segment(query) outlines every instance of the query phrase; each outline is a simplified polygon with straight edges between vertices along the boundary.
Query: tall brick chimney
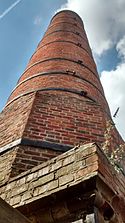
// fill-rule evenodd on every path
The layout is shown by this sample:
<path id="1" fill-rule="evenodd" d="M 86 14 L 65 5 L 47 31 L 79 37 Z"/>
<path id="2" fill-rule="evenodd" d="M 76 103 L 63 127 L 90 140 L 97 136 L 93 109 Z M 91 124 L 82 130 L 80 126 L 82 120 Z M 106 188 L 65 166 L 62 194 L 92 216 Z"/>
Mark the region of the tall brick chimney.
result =
<path id="1" fill-rule="evenodd" d="M 123 142 L 112 121 L 109 109 L 97 71 L 90 47 L 87 39 L 82 20 L 76 13 L 67 10 L 59 12 L 53 17 L 45 34 L 31 58 L 25 70 L 11 94 L 4 109 L 0 115 L 0 147 L 1 157 L 4 166 L 8 163 L 6 170 L 7 174 L 5 181 L 9 179 L 10 176 L 14 176 L 43 162 L 81 143 L 90 142 L 95 142 L 99 144 L 103 144 L 105 150 L 108 148 L 110 143 L 110 151 Z"/>

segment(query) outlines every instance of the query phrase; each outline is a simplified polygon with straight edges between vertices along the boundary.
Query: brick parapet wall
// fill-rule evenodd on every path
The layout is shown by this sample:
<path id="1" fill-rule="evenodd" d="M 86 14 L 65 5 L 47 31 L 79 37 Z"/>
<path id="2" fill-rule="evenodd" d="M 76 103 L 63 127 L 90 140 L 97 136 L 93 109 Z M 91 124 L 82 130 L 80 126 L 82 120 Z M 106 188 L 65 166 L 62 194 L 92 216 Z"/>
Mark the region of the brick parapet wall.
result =
<path id="1" fill-rule="evenodd" d="M 36 200 L 38 200 L 50 195 L 55 194 L 60 191 L 78 185 L 88 179 L 98 176 L 99 181 L 101 180 L 107 186 L 99 186 L 98 179 L 97 182 L 97 188 L 99 189 L 99 193 L 104 197 L 114 210 L 116 215 L 120 219 L 121 219 L 120 223 L 124 222 L 123 220 L 125 216 L 124 214 L 125 200 L 124 202 L 125 188 L 125 179 L 123 173 L 117 173 L 114 168 L 101 150 L 96 144 L 90 143 L 73 149 L 55 158 L 36 167 L 31 170 L 25 172 L 10 180 L 10 182 L 6 185 L 1 186 L 0 191 L 1 197 L 10 204 L 14 207 L 18 208 L 24 205 L 30 204 Z M 106 187 L 109 189 L 104 189 Z"/>
<path id="2" fill-rule="evenodd" d="M 95 155 L 96 150 L 96 146 L 93 144 L 89 144 L 79 148 L 75 148 L 55 158 L 51 159 L 51 160 L 40 165 L 28 171 L 21 174 L 14 178 L 12 178 L 8 184 L 0 188 L 1 197 L 7 201 L 10 204 L 15 207 L 17 207 L 31 202 L 39 197 L 48 196 L 48 195 L 63 189 L 81 182 L 81 181 L 97 174 L 98 166 L 98 161 L 97 163 L 98 158 L 96 154 Z"/>

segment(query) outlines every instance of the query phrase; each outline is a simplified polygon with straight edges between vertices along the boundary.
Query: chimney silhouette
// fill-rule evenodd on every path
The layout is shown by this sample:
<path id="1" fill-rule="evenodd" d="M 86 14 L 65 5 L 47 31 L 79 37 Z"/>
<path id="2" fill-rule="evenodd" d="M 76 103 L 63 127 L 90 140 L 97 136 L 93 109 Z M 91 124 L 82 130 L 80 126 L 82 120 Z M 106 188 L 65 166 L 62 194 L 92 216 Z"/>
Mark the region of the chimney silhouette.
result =
<path id="1" fill-rule="evenodd" d="M 58 13 L 53 17 L 47 30 L 30 60 L 25 70 L 11 94 L 4 109 L 0 115 L 0 149 L 2 157 L 8 157 L 10 165 L 9 170 L 10 175 L 8 177 L 14 176 L 41 163 L 70 149 L 79 144 L 89 142 L 95 142 L 102 146 L 110 152 L 123 142 L 112 121 L 110 112 L 98 74 L 96 67 L 81 18 L 74 12 L 66 10 Z"/>

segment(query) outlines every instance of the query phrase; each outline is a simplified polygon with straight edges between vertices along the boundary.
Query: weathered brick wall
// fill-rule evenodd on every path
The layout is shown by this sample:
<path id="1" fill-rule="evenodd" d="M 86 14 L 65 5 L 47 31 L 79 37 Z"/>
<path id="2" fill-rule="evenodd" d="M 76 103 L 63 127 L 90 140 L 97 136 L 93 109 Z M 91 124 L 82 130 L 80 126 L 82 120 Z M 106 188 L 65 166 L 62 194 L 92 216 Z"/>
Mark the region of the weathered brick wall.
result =
<path id="1" fill-rule="evenodd" d="M 96 105 L 95 103 L 78 96 L 74 97 L 70 96 L 73 94 L 68 93 L 62 94 L 58 93 L 58 98 L 56 92 L 52 94 L 48 93 L 37 92 L 34 96 L 34 102 L 30 103 L 33 105 L 30 108 L 30 115 L 28 107 L 27 114 L 22 105 L 20 110 L 21 114 L 21 119 L 27 117 L 26 121 L 22 123 L 24 129 L 21 136 L 21 140 L 22 139 L 32 140 L 32 146 L 24 145 L 20 142 L 20 145 L 13 147 L 16 152 L 15 158 L 10 161 L 11 170 L 7 168 L 8 174 L 8 178 L 5 180 L 8 181 L 10 177 L 16 176 L 22 172 L 27 170 L 44 162 L 60 154 L 60 151 L 56 150 L 56 151 L 51 148 L 43 148 L 39 146 L 36 147 L 33 142 L 46 142 L 55 143 L 59 145 L 71 146 L 72 147 L 81 143 L 90 142 L 96 142 L 101 145 L 105 143 L 106 120 L 104 114 L 99 105 Z M 113 131 L 108 134 L 111 134 L 109 143 L 108 147 L 105 147 L 106 153 L 111 155 L 114 148 L 117 149 L 119 144 L 124 143 L 118 134 L 114 126 Z M 16 135 L 17 128 L 13 129 L 14 130 L 10 132 L 13 137 L 14 133 Z M 1 156 L 1 162 L 4 162 L 3 156 Z M 10 154 L 10 158 L 12 155 L 11 151 L 7 153 Z M 6 157 L 6 151 L 3 155 Z M 26 102 L 24 106 L 27 106 Z M 13 138 L 12 142 L 15 140 Z M 1 176 L 3 176 L 3 172 Z"/>
<path id="2" fill-rule="evenodd" d="M 115 222 L 123 223 L 125 218 L 124 210 L 125 204 L 124 196 L 125 194 L 125 180 L 124 176 L 121 172 L 117 173 L 114 168 L 101 150 L 96 144 L 90 143 L 73 149 L 55 158 L 36 167 L 29 171 L 27 171 L 12 179 L 11 179 L 9 183 L 1 186 L 0 189 L 0 196 L 6 201 L 14 207 L 18 208 L 20 210 L 24 211 L 27 215 L 31 216 L 35 215 L 37 210 L 33 210 L 31 203 L 43 199 L 48 196 L 48 202 L 50 195 L 50 199 L 56 197 L 57 193 L 62 191 L 67 190 L 72 187 L 77 186 L 81 183 L 96 176 L 95 191 L 99 192 L 99 201 L 98 197 L 95 203 L 96 207 L 100 208 L 100 212 L 103 217 L 103 209 L 105 210 L 105 206 L 106 202 L 112 209 L 116 220 L 108 222 Z M 85 187 L 82 191 L 85 196 Z M 43 206 L 43 212 L 40 212 L 44 214 L 44 203 Z M 50 203 L 48 203 L 48 208 L 50 208 Z M 25 210 L 30 210 L 31 207 L 32 212 Z M 49 222 L 49 219 L 45 222 Z M 42 220 L 42 214 L 41 217 Z"/>
<path id="3" fill-rule="evenodd" d="M 26 138 L 37 140 L 42 140 L 57 143 L 61 143 L 66 145 L 70 145 L 74 146 L 82 142 L 91 141 L 95 141 L 101 144 L 104 140 L 105 120 L 103 116 L 103 111 L 99 108 L 101 107 L 95 104 L 95 103 L 78 96 L 74 97 L 69 93 L 55 93 L 56 94 L 37 92 L 36 96 L 32 110 L 23 136 Z M 96 109 L 96 114 L 95 112 Z"/>
<path id="4" fill-rule="evenodd" d="M 0 157 L 0 185 L 2 185 L 8 182 L 11 178 L 16 176 L 20 174 L 21 173 L 33 168 L 34 166 L 38 166 L 40 164 L 57 156 L 61 154 L 63 152 L 58 151 L 54 150 L 56 151 L 50 150 L 52 149 L 39 148 L 32 146 L 24 146 L 20 144 L 20 145 L 14 147 L 9 150 L 4 152 Z"/>
<path id="5" fill-rule="evenodd" d="M 103 187 L 103 184 L 100 184 L 99 188 L 100 194 L 103 194 L 105 198 L 111 205 L 117 218 L 110 222 L 116 223 L 117 222 L 121 223 L 122 222 L 124 223 L 125 221 L 125 198 L 125 175 L 116 164 L 116 166 L 113 164 L 112 166 L 110 159 L 106 159 L 105 155 L 103 154 L 101 150 L 98 151 L 99 163 L 98 161 L 99 166 L 99 170 L 98 174 L 99 176 L 103 181 L 113 192 L 114 193 L 109 193 L 112 191 L 107 192 L 107 188 Z M 98 188 L 99 183 L 98 181 L 97 186 Z"/>
<path id="6" fill-rule="evenodd" d="M 32 110 L 23 135 L 24 137 L 29 139 L 40 140 L 61 144 L 72 146 L 87 142 L 95 142 L 99 144 L 104 144 L 106 140 L 105 135 L 106 130 L 107 126 L 107 122 L 111 118 L 102 109 L 99 105 L 86 99 L 83 97 L 75 96 L 70 93 L 62 93 L 58 92 L 49 93 L 37 92 Z M 113 134 L 112 132 L 108 133 L 111 134 L 110 139 L 110 144 L 109 146 L 111 151 L 119 146 L 123 142 L 114 125 L 113 130 Z"/>
<path id="7" fill-rule="evenodd" d="M 6 127 L 9 120 L 11 121 L 13 130 L 9 132 L 11 137 L 9 143 L 13 142 L 20 133 L 20 138 L 25 139 L 29 139 L 42 142 L 42 141 L 60 144 L 73 146 L 79 144 L 79 143 L 92 142 L 94 141 L 102 145 L 105 141 L 106 122 L 104 114 L 99 105 L 96 105 L 95 103 L 78 96 L 73 97 L 71 93 L 64 94 L 58 93 L 53 94 L 39 92 L 32 97 L 32 95 L 28 95 L 15 101 L 14 104 L 10 104 L 11 111 L 15 111 L 15 116 L 17 111 L 20 111 L 18 118 L 14 119 L 12 114 L 9 119 L 3 120 Z M 10 177 L 15 176 L 24 171 L 38 165 L 43 162 L 56 156 L 60 154 L 60 152 L 49 149 L 42 148 L 40 147 L 36 148 L 35 146 L 20 145 L 13 148 L 16 152 L 16 157 L 11 160 L 11 169 L 7 170 L 9 177 L 5 180 L 8 181 Z M 111 137 L 109 146 L 111 153 L 114 148 L 118 148 L 119 144 L 123 143 L 115 128 L 114 128 L 112 133 L 111 131 Z M 23 124 L 23 130 L 21 133 L 20 125 Z M 3 146 L 7 145 L 8 141 L 4 141 Z M 6 109 L 8 112 L 7 114 L 11 115 L 10 110 L 7 110 L 8 107 Z M 1 158 L 1 162 L 4 162 L 3 155 Z M 3 134 L 3 136 L 7 134 L 6 130 Z M 7 131 L 10 129 L 7 126 Z M 17 125 L 17 120 L 21 120 L 19 121 Z M 9 153 L 11 158 L 11 151 Z M 1 137 L 1 140 L 5 139 Z M 4 156 L 6 157 L 6 152 Z M 14 135 L 16 136 L 14 139 Z M 3 176 L 3 172 L 1 176 Z"/>
<path id="8" fill-rule="evenodd" d="M 32 107 L 32 104 L 34 100 L 34 94 L 30 94 L 23 97 L 21 97 L 17 100 L 16 100 L 2 111 L 2 113 L 0 113 L 0 148 L 16 140 L 21 138 L 28 118 Z M 1 149 L 0 151 L 1 153 Z"/>
<path id="9" fill-rule="evenodd" d="M 16 155 L 14 160 L 12 164 L 12 169 L 10 177 L 12 178 L 12 177 L 16 176 L 21 173 L 27 170 L 31 169 L 35 166 L 37 166 L 42 163 L 55 157 L 61 153 L 60 151 L 54 151 L 50 149 L 37 148 L 33 146 L 26 146 L 21 145 L 17 146 L 13 149 L 16 151 Z"/>
<path id="10" fill-rule="evenodd" d="M 76 184 L 81 181 L 97 174 L 98 166 L 98 158 L 96 154 L 96 148 L 92 143 L 87 145 L 83 146 L 79 149 L 78 147 L 71 150 L 55 158 L 36 167 L 31 170 L 21 174 L 14 178 L 10 180 L 10 183 L 0 188 L 0 196 L 6 201 L 14 207 L 18 207 L 30 202 L 43 196 L 47 196 L 50 194 L 62 189 L 67 188 L 67 186 L 71 186 Z"/>
<path id="11" fill-rule="evenodd" d="M 16 155 L 16 149 L 12 149 L 12 150 L 7 152 L 0 156 L 0 186 L 6 183 L 6 181 L 7 183 L 9 179 L 12 171 L 12 165 L 15 159 Z"/>

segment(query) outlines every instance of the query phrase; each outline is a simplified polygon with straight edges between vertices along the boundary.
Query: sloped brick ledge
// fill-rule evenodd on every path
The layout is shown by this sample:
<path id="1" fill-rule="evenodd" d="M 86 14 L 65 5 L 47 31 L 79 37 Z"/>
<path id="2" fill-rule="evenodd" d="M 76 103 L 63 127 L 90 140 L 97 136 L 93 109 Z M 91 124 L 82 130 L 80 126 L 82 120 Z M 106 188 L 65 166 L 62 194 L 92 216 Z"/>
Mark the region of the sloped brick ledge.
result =
<path id="1" fill-rule="evenodd" d="M 42 220 L 41 222 L 63 222 L 62 219 L 74 220 L 74 218 L 84 217 L 84 215 L 96 212 L 95 215 L 98 215 L 99 221 L 100 223 L 107 222 L 116 222 L 123 223 L 125 218 L 124 210 L 125 206 L 124 198 L 125 192 L 125 179 L 121 172 L 118 174 L 98 146 L 94 143 L 90 143 L 77 147 L 76 147 L 69 151 L 28 171 L 23 173 L 12 179 L 8 184 L 1 187 L 0 189 L 1 197 L 11 205 L 19 210 L 35 222 L 40 222 L 40 217 Z"/>

